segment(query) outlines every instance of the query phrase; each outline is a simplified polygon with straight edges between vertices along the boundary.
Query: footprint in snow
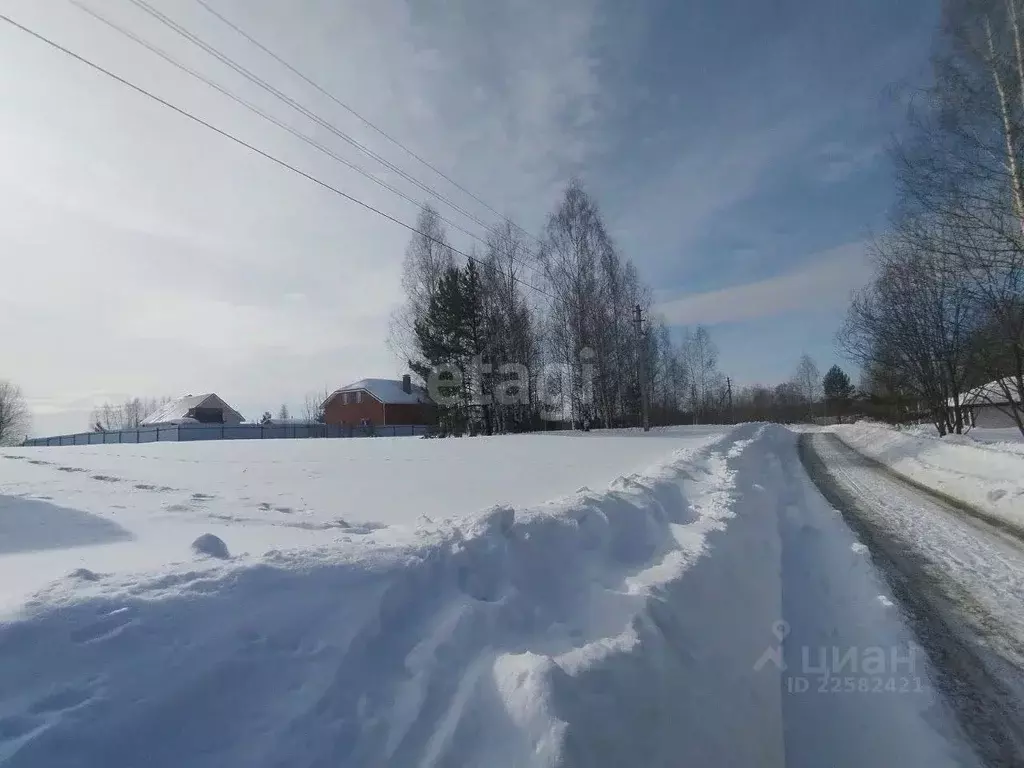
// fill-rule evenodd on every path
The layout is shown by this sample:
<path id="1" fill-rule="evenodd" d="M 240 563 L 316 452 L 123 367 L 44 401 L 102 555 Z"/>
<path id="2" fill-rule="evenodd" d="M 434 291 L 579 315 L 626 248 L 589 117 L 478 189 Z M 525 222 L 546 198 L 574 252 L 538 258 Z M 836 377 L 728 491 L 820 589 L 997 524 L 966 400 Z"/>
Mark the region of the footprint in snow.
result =
<path id="1" fill-rule="evenodd" d="M 0 718 L 0 742 L 16 740 L 29 735 L 38 730 L 46 725 L 46 721 L 42 718 L 19 714 L 6 717 Z"/>
<path id="2" fill-rule="evenodd" d="M 88 644 L 105 641 L 115 638 L 135 623 L 134 612 L 131 608 L 123 608 L 110 611 L 104 614 L 96 621 L 77 629 L 71 633 L 71 639 L 78 644 Z"/>
<path id="3" fill-rule="evenodd" d="M 163 493 L 175 490 L 174 488 L 168 486 L 140 483 L 133 486 L 135 489 L 149 491 L 159 492 Z"/>
<path id="4" fill-rule="evenodd" d="M 31 704 L 25 713 L 15 714 L 0 718 L 0 742 L 24 742 L 51 725 L 57 716 L 85 705 L 97 697 L 97 686 L 93 683 L 81 686 L 64 686 L 54 689 Z M 14 745 L 9 744 L 5 750 L 0 750 L 0 756 Z"/>
<path id="5" fill-rule="evenodd" d="M 36 715 L 63 712 L 76 708 L 92 700 L 95 696 L 95 691 L 89 686 L 67 686 L 53 691 L 40 699 L 29 707 L 29 713 Z"/>

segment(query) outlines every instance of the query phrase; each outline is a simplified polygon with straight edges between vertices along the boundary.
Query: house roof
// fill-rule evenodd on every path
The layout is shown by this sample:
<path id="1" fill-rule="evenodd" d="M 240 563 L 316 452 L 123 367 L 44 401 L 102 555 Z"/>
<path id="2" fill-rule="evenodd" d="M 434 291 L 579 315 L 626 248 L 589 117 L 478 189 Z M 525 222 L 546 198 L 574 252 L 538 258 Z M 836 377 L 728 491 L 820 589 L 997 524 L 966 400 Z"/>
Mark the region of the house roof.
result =
<path id="1" fill-rule="evenodd" d="M 215 394 L 208 393 L 200 395 L 188 395 L 169 402 L 156 411 L 145 418 L 141 423 L 145 425 L 150 425 L 180 422 L 190 420 L 187 414 L 191 409 L 199 407 L 221 408 L 238 416 L 241 421 L 241 415 Z"/>
<path id="2" fill-rule="evenodd" d="M 1008 405 L 1008 400 L 999 380 L 975 388 L 963 394 L 961 401 L 963 405 Z M 1013 379 L 1009 377 L 1001 381 L 1005 384 L 1009 391 L 1013 402 L 1018 402 L 1019 398 Z M 949 405 L 953 405 L 952 398 Z"/>
<path id="3" fill-rule="evenodd" d="M 366 378 L 340 388 L 330 395 L 328 402 L 337 395 L 345 392 L 366 391 L 373 397 L 384 404 L 409 404 L 430 403 L 429 393 L 422 387 L 413 384 L 411 393 L 404 392 L 402 380 Z"/>

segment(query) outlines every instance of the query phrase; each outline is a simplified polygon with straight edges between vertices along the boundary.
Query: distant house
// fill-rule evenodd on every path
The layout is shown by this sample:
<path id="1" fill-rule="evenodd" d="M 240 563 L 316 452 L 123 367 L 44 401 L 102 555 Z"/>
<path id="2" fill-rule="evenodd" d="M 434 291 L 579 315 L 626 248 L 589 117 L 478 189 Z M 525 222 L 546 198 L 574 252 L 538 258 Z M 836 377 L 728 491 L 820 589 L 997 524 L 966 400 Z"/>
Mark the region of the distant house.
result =
<path id="1" fill-rule="evenodd" d="M 216 394 L 210 393 L 199 395 L 189 395 L 169 402 L 141 422 L 145 426 L 191 423 L 236 425 L 241 424 L 244 420 L 241 414 L 232 408 Z"/>
<path id="2" fill-rule="evenodd" d="M 984 428 L 1015 428 L 1017 425 L 1013 417 L 1011 403 L 999 381 L 994 381 L 963 394 L 961 401 L 966 408 L 968 421 L 971 427 Z M 1016 398 L 1016 387 L 1012 381 L 1007 379 L 1006 383 L 1017 407 L 1021 406 Z"/>
<path id="3" fill-rule="evenodd" d="M 406 375 L 401 380 L 379 379 L 365 379 L 352 383 L 333 392 L 324 403 L 324 423 L 354 427 L 367 425 L 378 426 L 401 425 L 429 425 L 435 423 L 436 417 L 435 406 L 425 389 L 412 384 L 410 376 Z"/>

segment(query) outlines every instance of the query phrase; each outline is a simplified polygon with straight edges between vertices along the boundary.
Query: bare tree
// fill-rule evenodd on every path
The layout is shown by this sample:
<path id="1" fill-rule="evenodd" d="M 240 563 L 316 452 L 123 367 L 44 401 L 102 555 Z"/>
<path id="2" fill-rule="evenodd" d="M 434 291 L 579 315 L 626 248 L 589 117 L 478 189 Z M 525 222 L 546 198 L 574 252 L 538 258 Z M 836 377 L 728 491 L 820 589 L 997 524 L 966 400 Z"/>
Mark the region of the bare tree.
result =
<path id="1" fill-rule="evenodd" d="M 874 282 L 855 296 L 839 339 L 850 357 L 866 368 L 885 369 L 924 404 L 941 434 L 962 432 L 964 425 L 963 395 L 971 380 L 973 345 L 978 319 L 978 308 L 957 269 L 941 254 L 929 248 L 929 240 L 921 237 L 919 230 L 904 226 L 876 243 L 874 251 L 877 272 Z"/>
<path id="2" fill-rule="evenodd" d="M 303 403 L 303 418 L 308 422 L 323 423 L 325 405 L 331 394 L 331 390 L 325 387 L 322 391 L 309 393 L 305 397 Z"/>
<path id="3" fill-rule="evenodd" d="M 598 346 L 599 305 L 601 300 L 600 261 L 612 247 L 595 202 L 586 192 L 578 180 L 573 180 L 568 186 L 557 210 L 549 216 L 538 260 L 552 298 L 547 317 L 549 353 L 553 362 L 562 367 L 565 373 L 570 419 L 577 424 L 588 423 L 596 416 L 585 375 L 583 354 L 593 354 Z M 596 364 L 599 369 L 604 362 L 603 358 Z M 601 355 L 607 351 L 602 346 Z"/>
<path id="4" fill-rule="evenodd" d="M 687 332 L 684 338 L 683 350 L 690 381 L 690 406 L 694 414 L 695 422 L 700 422 L 705 412 L 713 406 L 713 393 L 715 382 L 719 375 L 717 370 L 718 350 L 705 326 L 699 326 L 692 332 Z"/>
<path id="5" fill-rule="evenodd" d="M 416 356 L 415 335 L 415 326 L 425 315 L 446 270 L 455 265 L 454 255 L 448 242 L 445 228 L 437 211 L 429 205 L 425 205 L 421 210 L 417 220 L 416 230 L 407 247 L 402 272 L 402 287 L 405 294 L 405 303 L 395 311 L 391 318 L 388 343 L 394 353 L 406 364 Z"/>
<path id="6" fill-rule="evenodd" d="M 536 405 L 538 371 L 541 353 L 534 308 L 523 287 L 532 257 L 519 231 L 507 220 L 488 235 L 486 252 L 480 272 L 480 286 L 485 342 L 483 363 L 491 368 L 491 390 L 497 394 L 493 408 L 495 427 L 498 432 L 521 431 L 529 428 Z"/>
<path id="7" fill-rule="evenodd" d="M 807 416 L 813 419 L 813 409 L 815 401 L 819 398 L 821 387 L 821 374 L 811 355 L 804 353 L 800 359 L 792 380 L 807 406 Z"/>
<path id="8" fill-rule="evenodd" d="M 461 390 L 479 392 L 481 405 L 459 405 L 472 433 L 474 418 L 482 422 L 484 431 L 510 431 L 530 428 L 546 420 L 569 420 L 578 426 L 635 424 L 641 409 L 641 381 L 655 401 L 661 419 L 679 419 L 689 389 L 691 367 L 682 346 L 673 345 L 666 330 L 648 316 L 652 301 L 633 264 L 617 249 L 604 224 L 597 203 L 575 178 L 568 184 L 558 205 L 548 218 L 536 253 L 522 240 L 522 231 L 506 220 L 490 228 L 483 253 L 473 253 L 473 269 L 457 267 L 437 213 L 425 207 L 408 249 L 403 270 L 404 305 L 392 316 L 390 343 L 402 361 L 424 377 L 441 362 L 463 368 Z M 723 396 L 715 375 L 715 349 L 702 329 L 699 389 L 701 401 L 718 402 Z M 454 290 L 453 271 L 461 273 L 473 290 Z M 634 318 L 637 306 L 645 322 L 639 328 Z M 523 289 L 533 285 L 541 289 L 531 294 Z"/>
<path id="9" fill-rule="evenodd" d="M 20 443 L 26 438 L 31 422 L 30 414 L 23 395 L 19 387 L 6 380 L 0 380 L 0 445 L 15 445 Z"/>
<path id="10" fill-rule="evenodd" d="M 160 398 L 152 397 L 147 398 L 129 397 L 119 403 L 107 402 L 92 411 L 90 418 L 90 428 L 95 431 L 112 431 L 134 429 L 138 428 L 147 417 L 151 415 L 171 399 L 165 396 Z"/>
<path id="11" fill-rule="evenodd" d="M 285 421 L 289 420 L 290 416 L 289 411 L 287 404 L 282 403 L 278 411 L 277 419 L 281 421 Z"/>
<path id="12" fill-rule="evenodd" d="M 1020 0 L 947 0 L 943 6 L 944 23 L 936 45 L 934 84 L 910 113 L 912 128 L 909 139 L 896 148 L 900 203 L 898 227 L 905 228 L 909 219 L 927 239 L 927 249 L 941 258 L 942 269 L 952 269 L 975 305 L 975 312 L 986 317 L 971 370 L 986 381 L 996 381 L 1019 429 L 1024 433 L 1024 315 L 1021 298 L 1024 293 L 1024 40 L 1022 36 Z"/>

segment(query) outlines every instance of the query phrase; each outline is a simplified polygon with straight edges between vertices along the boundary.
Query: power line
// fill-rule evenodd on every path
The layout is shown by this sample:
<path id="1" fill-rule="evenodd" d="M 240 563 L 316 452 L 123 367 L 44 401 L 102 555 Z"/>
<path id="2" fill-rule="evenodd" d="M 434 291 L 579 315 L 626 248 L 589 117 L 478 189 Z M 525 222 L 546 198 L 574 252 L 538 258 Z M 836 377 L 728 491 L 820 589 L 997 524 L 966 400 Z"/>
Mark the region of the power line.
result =
<path id="1" fill-rule="evenodd" d="M 456 181 L 418 154 L 359 113 L 352 107 L 335 96 L 272 50 L 249 34 L 238 25 L 210 6 L 206 0 L 196 0 L 204 9 L 312 87 L 387 140 L 404 151 L 411 157 L 473 199 L 492 213 L 510 224 L 525 235 L 540 243 L 538 238 L 514 222 L 507 216 L 500 213 L 480 197 Z"/>
<path id="2" fill-rule="evenodd" d="M 485 265 L 480 259 L 457 249 L 400 220 L 282 160 L 178 106 L 156 95 L 142 87 L 99 65 L 1 13 L 0 19 L 40 41 L 116 81 L 256 154 L 336 194 L 345 199 L 382 217 L 436 244 L 446 247 L 470 261 Z M 512 280 L 553 300 L 555 296 L 518 278 L 510 275 Z"/>
<path id="3" fill-rule="evenodd" d="M 414 205 L 421 207 L 420 202 L 372 173 L 337 154 L 311 137 L 278 119 L 197 71 L 178 61 L 166 52 L 127 29 L 119 25 L 86 5 L 79 0 L 67 0 L 73 5 L 109 27 L 139 44 L 177 68 L 202 82 L 262 118 L 284 130 L 354 171 Z M 455 222 L 439 214 L 439 219 L 450 226 L 483 244 L 488 245 L 486 240 Z"/>
<path id="4" fill-rule="evenodd" d="M 128 0 L 133 4 L 207 53 L 228 66 L 254 84 L 276 97 L 357 149 L 399 175 L 420 189 L 485 229 L 492 232 L 492 228 L 485 222 L 450 199 L 417 179 L 298 102 L 190 31 L 186 28 L 150 5 L 146 0 Z"/>

